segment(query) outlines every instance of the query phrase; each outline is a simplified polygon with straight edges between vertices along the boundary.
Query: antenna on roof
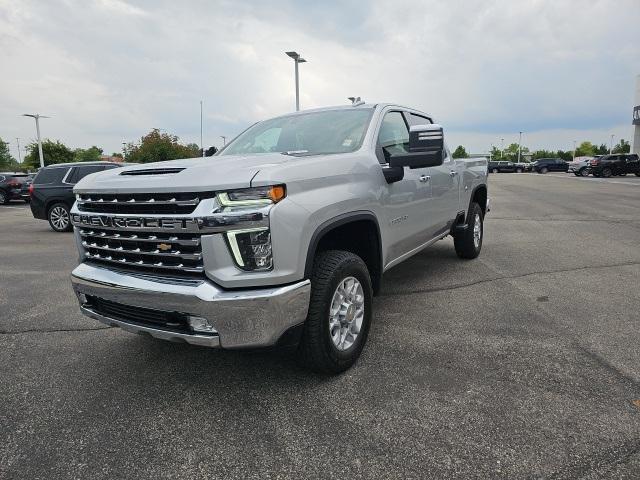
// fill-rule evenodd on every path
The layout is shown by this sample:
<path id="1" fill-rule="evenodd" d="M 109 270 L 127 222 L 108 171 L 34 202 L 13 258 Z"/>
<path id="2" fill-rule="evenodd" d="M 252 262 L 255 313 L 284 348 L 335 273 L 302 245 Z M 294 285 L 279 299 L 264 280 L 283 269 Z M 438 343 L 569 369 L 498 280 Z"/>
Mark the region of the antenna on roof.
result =
<path id="1" fill-rule="evenodd" d="M 365 102 L 361 100 L 361 97 L 348 97 L 348 100 L 350 100 L 352 104 L 352 106 L 357 106 L 365 104 Z"/>

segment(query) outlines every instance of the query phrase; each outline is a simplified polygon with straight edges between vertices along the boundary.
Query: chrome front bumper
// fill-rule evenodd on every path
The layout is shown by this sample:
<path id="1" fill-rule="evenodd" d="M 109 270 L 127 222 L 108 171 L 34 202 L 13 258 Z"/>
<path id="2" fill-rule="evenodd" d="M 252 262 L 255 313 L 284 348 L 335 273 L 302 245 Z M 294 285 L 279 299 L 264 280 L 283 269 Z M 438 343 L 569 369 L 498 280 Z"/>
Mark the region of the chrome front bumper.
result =
<path id="1" fill-rule="evenodd" d="M 184 341 L 191 344 L 227 348 L 260 347 L 274 345 L 286 330 L 303 322 L 306 318 L 310 294 L 310 281 L 306 280 L 286 286 L 236 290 L 224 290 L 206 279 L 186 280 L 125 273 L 82 263 L 72 273 L 71 280 L 83 314 L 107 324 L 120 327 L 131 332 L 149 334 L 157 338 L 175 341 Z M 135 318 L 114 318 L 106 316 L 93 309 L 91 304 L 86 301 L 87 295 L 123 305 L 167 312 L 173 312 L 205 318 L 214 326 L 217 335 L 195 333 L 181 333 L 137 322 Z"/>

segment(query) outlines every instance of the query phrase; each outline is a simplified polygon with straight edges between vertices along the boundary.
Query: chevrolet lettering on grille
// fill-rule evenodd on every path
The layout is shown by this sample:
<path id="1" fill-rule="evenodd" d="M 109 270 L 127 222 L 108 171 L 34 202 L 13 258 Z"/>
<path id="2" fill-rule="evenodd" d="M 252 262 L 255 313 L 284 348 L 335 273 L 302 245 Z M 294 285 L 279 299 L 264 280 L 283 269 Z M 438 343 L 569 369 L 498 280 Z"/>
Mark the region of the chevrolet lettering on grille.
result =
<path id="1" fill-rule="evenodd" d="M 192 218 L 169 218 L 147 217 L 127 217 L 107 215 L 97 215 L 77 214 L 75 213 L 71 216 L 73 224 L 77 226 L 108 227 L 118 229 L 155 229 L 182 230 L 197 229 L 197 222 Z"/>

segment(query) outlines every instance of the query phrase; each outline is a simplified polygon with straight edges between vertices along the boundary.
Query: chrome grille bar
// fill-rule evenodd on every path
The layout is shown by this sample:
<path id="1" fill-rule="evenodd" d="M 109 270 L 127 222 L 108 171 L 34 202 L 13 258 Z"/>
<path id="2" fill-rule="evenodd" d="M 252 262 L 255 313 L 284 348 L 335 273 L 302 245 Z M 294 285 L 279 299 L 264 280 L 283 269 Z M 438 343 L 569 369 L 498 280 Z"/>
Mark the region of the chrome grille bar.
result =
<path id="1" fill-rule="evenodd" d="M 108 240 L 114 240 L 128 242 L 143 242 L 147 243 L 170 242 L 168 243 L 184 246 L 191 246 L 195 247 L 200 245 L 200 237 L 186 238 L 182 238 L 175 236 L 168 236 L 165 234 L 150 234 L 146 233 L 136 234 L 120 233 L 112 231 L 102 230 L 90 230 L 80 229 L 79 234 L 85 239 L 92 237 Z"/>
<path id="2" fill-rule="evenodd" d="M 127 257 L 120 257 L 119 259 L 116 251 L 116 255 L 109 255 L 93 254 L 90 252 L 85 252 L 85 257 L 88 259 L 115 264 L 123 266 L 144 267 L 152 269 L 161 269 L 192 273 L 203 273 L 204 270 L 203 266 L 185 266 L 184 264 L 174 265 L 167 265 L 162 262 L 146 262 L 142 260 L 134 261 L 125 259 Z"/>
<path id="3" fill-rule="evenodd" d="M 81 206 L 95 204 L 125 204 L 148 205 L 158 206 L 161 205 L 190 206 L 196 206 L 200 203 L 200 198 L 196 198 L 188 200 L 178 200 L 174 198 L 167 200 L 156 200 L 152 198 L 148 200 L 137 200 L 134 198 L 127 200 L 122 199 L 122 200 L 117 199 L 105 200 L 102 198 L 94 199 L 90 197 L 85 199 L 81 197 L 78 201 L 78 205 Z"/>
<path id="4" fill-rule="evenodd" d="M 107 244 L 99 244 L 95 242 L 90 243 L 86 241 L 82 241 L 83 248 L 94 249 L 113 253 L 151 256 L 156 257 L 169 257 L 195 261 L 199 261 L 203 258 L 201 252 L 188 253 L 184 253 L 178 250 L 175 250 L 164 252 L 157 249 L 153 251 L 146 251 L 139 248 L 133 249 L 127 249 L 121 246 L 119 247 L 112 247 Z"/>

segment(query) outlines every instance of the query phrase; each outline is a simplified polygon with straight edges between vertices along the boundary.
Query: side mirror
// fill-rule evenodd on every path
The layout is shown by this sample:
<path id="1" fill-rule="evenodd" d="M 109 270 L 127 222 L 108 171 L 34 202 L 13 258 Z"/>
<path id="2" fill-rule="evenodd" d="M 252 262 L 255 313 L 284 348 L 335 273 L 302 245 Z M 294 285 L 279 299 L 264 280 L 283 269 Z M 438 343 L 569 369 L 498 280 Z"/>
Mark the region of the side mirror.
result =
<path id="1" fill-rule="evenodd" d="M 392 155 L 389 161 L 390 167 L 396 167 L 423 168 L 441 165 L 443 162 L 443 151 L 444 147 L 443 134 L 443 130 L 441 126 L 436 124 L 425 124 L 410 127 L 409 136 L 409 153 L 403 154 Z"/>

